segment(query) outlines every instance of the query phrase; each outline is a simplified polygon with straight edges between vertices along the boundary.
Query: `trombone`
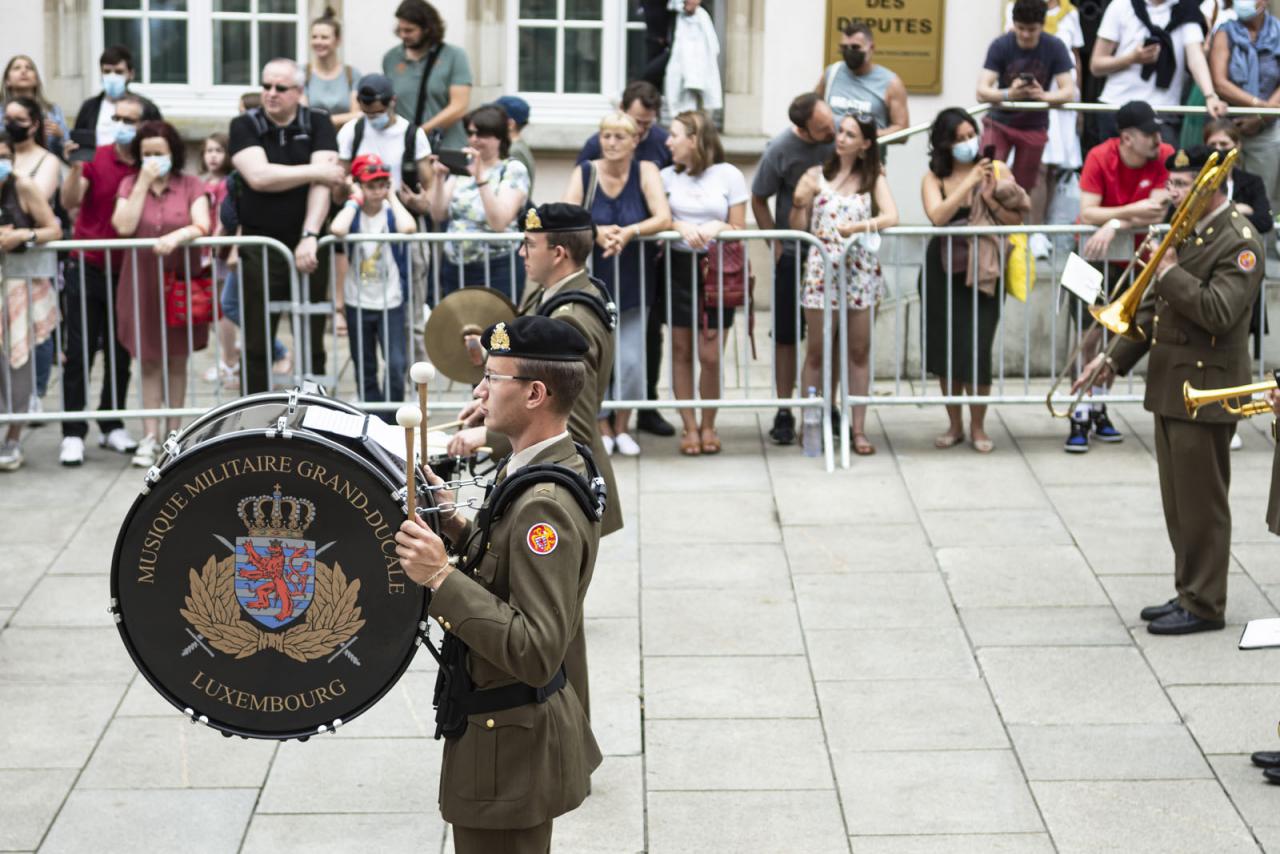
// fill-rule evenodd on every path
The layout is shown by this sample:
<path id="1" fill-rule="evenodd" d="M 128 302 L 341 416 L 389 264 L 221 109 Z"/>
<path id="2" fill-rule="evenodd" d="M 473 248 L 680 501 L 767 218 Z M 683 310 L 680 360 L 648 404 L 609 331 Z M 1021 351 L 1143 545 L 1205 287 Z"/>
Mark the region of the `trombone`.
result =
<path id="1" fill-rule="evenodd" d="M 1175 211 L 1167 233 L 1145 263 L 1136 255 L 1125 278 L 1132 276 L 1134 265 L 1141 265 L 1141 272 L 1121 296 L 1105 306 L 1090 306 L 1089 311 L 1098 324 L 1116 336 L 1105 352 L 1109 356 L 1121 338 L 1137 341 L 1145 340 L 1145 334 L 1134 322 L 1139 307 L 1154 278 L 1161 259 L 1170 248 L 1179 246 L 1191 235 L 1195 225 L 1205 213 L 1214 195 L 1230 175 L 1239 156 L 1239 149 L 1232 149 L 1219 165 L 1217 152 L 1212 153 L 1198 175 L 1192 189 Z M 1085 333 L 1046 396 L 1046 405 L 1053 417 L 1067 418 L 1095 383 L 1105 361 L 1085 378 L 1078 393 L 1067 409 L 1061 411 L 1054 408 L 1054 395 L 1059 386 L 1068 378 L 1087 337 Z"/>
<path id="2" fill-rule="evenodd" d="M 1219 402 L 1227 413 L 1245 418 L 1273 411 L 1271 404 L 1264 400 L 1247 400 L 1243 402 L 1233 402 L 1240 398 L 1248 398 L 1255 394 L 1260 394 L 1280 388 L 1280 371 L 1276 371 L 1271 378 L 1256 383 L 1226 388 L 1205 390 L 1192 387 L 1189 381 L 1183 383 L 1183 398 L 1187 413 L 1194 419 L 1198 414 L 1200 407 Z"/>

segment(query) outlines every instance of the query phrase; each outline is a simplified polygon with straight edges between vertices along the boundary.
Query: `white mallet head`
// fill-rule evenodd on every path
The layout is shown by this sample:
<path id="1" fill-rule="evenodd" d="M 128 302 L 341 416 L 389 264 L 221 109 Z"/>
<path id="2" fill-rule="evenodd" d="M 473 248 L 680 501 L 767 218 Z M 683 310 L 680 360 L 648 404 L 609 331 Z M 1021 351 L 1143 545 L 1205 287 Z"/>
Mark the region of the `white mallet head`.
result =
<path id="1" fill-rule="evenodd" d="M 418 407 L 411 405 L 405 405 L 398 408 L 396 412 L 396 422 L 403 428 L 409 429 L 419 427 L 422 421 L 421 411 Z"/>
<path id="2" fill-rule="evenodd" d="M 412 381 L 416 384 L 425 384 L 430 382 L 436 377 L 436 370 L 433 364 L 423 361 L 413 363 L 410 369 L 410 376 Z"/>

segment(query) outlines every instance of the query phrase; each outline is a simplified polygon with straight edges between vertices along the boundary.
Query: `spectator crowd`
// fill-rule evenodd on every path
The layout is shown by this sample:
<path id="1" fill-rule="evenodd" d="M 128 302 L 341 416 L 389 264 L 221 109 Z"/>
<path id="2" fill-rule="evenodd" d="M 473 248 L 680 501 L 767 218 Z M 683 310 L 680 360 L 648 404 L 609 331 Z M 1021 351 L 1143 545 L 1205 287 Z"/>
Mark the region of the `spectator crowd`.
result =
<path id="1" fill-rule="evenodd" d="M 424 357 L 422 310 L 460 288 L 492 285 L 518 298 L 526 270 L 516 239 L 532 203 L 537 164 L 529 144 L 530 104 L 515 94 L 474 104 L 471 58 L 446 38 L 446 22 L 427 0 L 403 0 L 395 11 L 396 45 L 364 72 L 343 59 L 342 23 L 330 9 L 310 24 L 307 60 L 270 59 L 225 130 L 202 140 L 188 169 L 187 144 L 156 105 L 132 90 L 136 59 L 123 45 L 108 46 L 98 59 L 101 89 L 69 117 L 48 98 L 33 59 L 15 55 L 3 74 L 4 128 L 0 136 L 0 245 L 5 267 L 0 412 L 38 411 L 54 364 L 61 363 L 62 408 L 82 412 L 97 398 L 99 444 L 149 468 L 173 419 L 145 418 L 136 440 L 110 412 L 127 408 L 132 378 L 148 411 L 183 406 L 190 355 L 213 344 L 219 356 L 203 380 L 247 393 L 270 390 L 280 374 L 326 375 L 326 333 L 345 337 L 362 402 L 404 400 L 407 361 Z M 874 31 L 856 19 L 839 33 L 840 58 L 789 103 L 788 126 L 765 145 L 751 181 L 726 158 L 717 123 L 723 103 L 715 27 L 699 0 L 645 4 L 647 66 L 584 143 L 560 200 L 586 208 L 596 226 L 591 266 L 617 306 L 619 348 L 612 381 L 615 400 L 656 400 L 658 379 L 669 371 L 676 400 L 719 397 L 725 336 L 739 322 L 754 336 L 743 244 L 719 238 L 748 225 L 808 232 L 816 245 L 785 239 L 773 243 L 771 337 L 777 397 L 812 394 L 822 385 L 824 310 L 841 305 L 851 394 L 868 393 L 873 309 L 886 293 L 879 234 L 899 221 L 886 170 L 908 168 L 883 138 L 911 126 L 908 90 L 895 71 L 877 62 Z M 920 190 L 925 215 L 936 226 L 1080 223 L 1098 227 L 1083 248 L 1087 258 L 1106 259 L 1120 232 L 1160 222 L 1180 196 L 1165 160 L 1198 144 L 1243 152 L 1229 192 L 1262 233 L 1272 230 L 1271 201 L 1280 191 L 1280 131 L 1274 119 L 1227 115 L 1228 107 L 1280 107 L 1280 24 L 1264 0 L 1111 0 L 1087 57 L 1079 11 L 1067 0 L 1014 0 L 1005 4 L 1006 31 L 989 44 L 976 79 L 976 98 L 993 106 L 980 118 L 953 106 L 933 117 Z M 973 242 L 930 240 L 918 288 L 932 309 L 922 327 L 928 366 L 947 395 L 989 395 L 1006 253 L 994 236 Z M 602 412 L 599 425 L 608 453 L 640 454 L 633 430 L 674 437 L 686 456 L 720 452 L 714 407 L 679 409 L 679 429 L 652 409 Z M 139 248 L 74 250 L 53 269 L 19 273 L 10 258 L 64 235 L 80 240 L 147 239 Z M 947 407 L 948 424 L 934 444 L 992 452 L 983 406 Z M 1073 412 L 1067 451 L 1122 438 L 1100 405 Z M 58 459 L 65 466 L 84 462 L 88 422 L 64 419 Z M 1082 116 L 1059 108 L 1080 100 L 1085 77 L 1102 82 L 1096 100 L 1115 109 Z M 21 424 L 11 423 L 0 447 L 0 471 L 22 465 Z M 791 408 L 774 414 L 771 441 L 793 445 L 802 434 Z M 449 234 L 436 254 L 424 244 L 350 238 L 428 232 Z M 847 425 L 856 454 L 874 454 L 861 407 Z M 291 317 L 277 306 L 298 298 L 336 310 Z M 192 239 L 235 235 L 244 245 L 196 249 Z M 1201 108 L 1193 115 L 1160 114 L 1155 109 L 1185 104 Z M 1034 234 L 1026 253 L 1045 257 L 1049 240 Z M 291 248 L 292 262 L 262 248 L 267 239 Z M 642 239 L 666 230 L 680 236 L 666 245 Z M 94 362 L 102 363 L 100 389 L 89 388 Z M 1257 335 L 1266 327 L 1262 304 L 1255 310 Z M 340 241 L 333 253 L 320 246 L 326 234 Z M 1110 263 L 1113 281 L 1126 265 Z"/>

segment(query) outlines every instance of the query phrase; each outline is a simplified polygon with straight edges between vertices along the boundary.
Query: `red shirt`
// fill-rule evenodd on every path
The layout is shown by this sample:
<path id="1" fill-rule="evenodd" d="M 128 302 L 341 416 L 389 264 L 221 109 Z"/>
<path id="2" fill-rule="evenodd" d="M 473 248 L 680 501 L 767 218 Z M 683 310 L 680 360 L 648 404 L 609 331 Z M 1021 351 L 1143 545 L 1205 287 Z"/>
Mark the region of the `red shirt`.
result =
<path id="1" fill-rule="evenodd" d="M 73 227 L 73 239 L 95 240 L 116 239 L 118 235 L 111 222 L 119 187 L 123 180 L 138 171 L 136 165 L 120 160 L 114 145 L 98 146 L 93 160 L 83 166 L 83 176 L 90 184 L 83 198 Z M 106 263 L 103 250 L 84 250 L 81 254 L 85 262 L 97 268 L 104 268 Z M 113 279 L 118 281 L 123 257 L 123 251 L 112 252 L 112 265 Z"/>
<path id="2" fill-rule="evenodd" d="M 1161 143 L 1157 158 L 1136 169 L 1126 166 L 1121 159 L 1118 138 L 1112 138 L 1095 146 L 1089 151 L 1084 164 L 1080 180 L 1080 191 L 1101 195 L 1101 205 L 1105 207 L 1120 207 L 1148 198 L 1153 190 L 1163 188 L 1169 175 L 1164 163 L 1175 151 L 1168 143 Z"/>

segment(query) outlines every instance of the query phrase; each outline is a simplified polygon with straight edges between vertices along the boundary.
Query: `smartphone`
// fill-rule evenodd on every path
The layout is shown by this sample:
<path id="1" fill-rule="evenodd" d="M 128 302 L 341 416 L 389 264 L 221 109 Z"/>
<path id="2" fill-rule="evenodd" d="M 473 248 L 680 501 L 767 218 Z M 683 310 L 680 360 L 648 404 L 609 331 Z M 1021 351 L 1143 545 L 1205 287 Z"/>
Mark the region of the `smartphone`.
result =
<path id="1" fill-rule="evenodd" d="M 1150 47 L 1148 46 L 1159 44 L 1159 39 L 1149 36 L 1143 41 L 1143 47 Z"/>
<path id="2" fill-rule="evenodd" d="M 1018 81 L 1024 85 L 1028 85 L 1034 82 L 1034 76 L 1029 73 L 1020 73 L 1017 77 Z"/>
<path id="3" fill-rule="evenodd" d="M 451 174 L 459 176 L 465 176 L 469 175 L 470 156 L 461 150 L 441 149 L 436 154 L 440 162 L 446 166 Z"/>
<path id="4" fill-rule="evenodd" d="M 996 147 L 993 145 L 989 145 L 983 148 L 982 157 L 987 160 L 994 160 L 996 155 Z"/>
<path id="5" fill-rule="evenodd" d="M 68 158 L 70 162 L 88 162 L 93 160 L 96 148 L 96 131 L 92 129 L 74 129 L 70 131 L 70 138 L 78 147 Z"/>

